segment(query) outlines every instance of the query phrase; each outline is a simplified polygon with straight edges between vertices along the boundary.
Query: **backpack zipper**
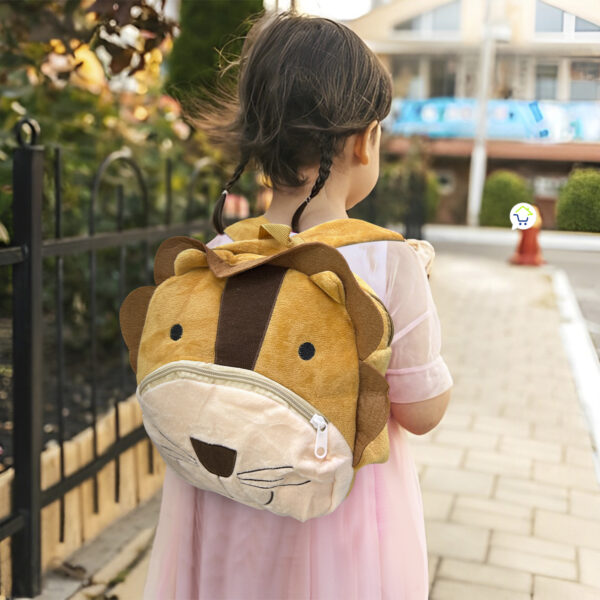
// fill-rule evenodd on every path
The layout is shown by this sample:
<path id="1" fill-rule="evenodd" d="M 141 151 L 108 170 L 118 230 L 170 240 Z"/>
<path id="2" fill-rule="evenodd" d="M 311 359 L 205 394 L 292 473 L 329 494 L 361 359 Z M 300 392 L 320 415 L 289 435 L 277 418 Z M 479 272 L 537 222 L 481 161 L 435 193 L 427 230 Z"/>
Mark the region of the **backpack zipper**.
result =
<path id="1" fill-rule="evenodd" d="M 217 372 L 222 366 L 218 365 L 216 370 L 213 366 L 207 367 L 192 361 L 180 361 L 175 363 L 168 363 L 160 367 L 144 378 L 137 388 L 136 393 L 139 400 L 145 389 L 153 382 L 173 372 L 184 371 L 195 373 L 208 378 L 215 382 L 221 382 L 226 383 L 232 381 L 259 387 L 271 392 L 277 398 L 290 407 L 316 429 L 316 435 L 314 452 L 316 457 L 321 460 L 327 456 L 328 420 L 307 401 L 284 386 L 252 370 L 253 375 L 247 375 L 244 370 L 233 367 L 225 367 L 226 372 L 221 373 Z"/>

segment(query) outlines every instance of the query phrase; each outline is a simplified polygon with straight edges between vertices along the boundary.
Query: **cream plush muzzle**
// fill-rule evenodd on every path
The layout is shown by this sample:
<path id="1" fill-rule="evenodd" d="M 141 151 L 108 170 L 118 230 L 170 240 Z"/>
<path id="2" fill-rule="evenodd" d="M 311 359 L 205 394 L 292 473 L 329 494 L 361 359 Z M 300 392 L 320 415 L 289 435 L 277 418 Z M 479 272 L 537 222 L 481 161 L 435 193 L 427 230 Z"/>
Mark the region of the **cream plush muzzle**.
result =
<path id="1" fill-rule="evenodd" d="M 167 464 L 191 485 L 213 491 L 255 508 L 268 510 L 282 516 L 289 516 L 302 521 L 332 512 L 348 494 L 354 477 L 353 452 L 338 429 L 305 400 L 284 386 L 258 373 L 239 368 L 186 360 L 165 364 L 145 377 L 137 387 L 137 395 L 142 408 L 145 428 Z"/>

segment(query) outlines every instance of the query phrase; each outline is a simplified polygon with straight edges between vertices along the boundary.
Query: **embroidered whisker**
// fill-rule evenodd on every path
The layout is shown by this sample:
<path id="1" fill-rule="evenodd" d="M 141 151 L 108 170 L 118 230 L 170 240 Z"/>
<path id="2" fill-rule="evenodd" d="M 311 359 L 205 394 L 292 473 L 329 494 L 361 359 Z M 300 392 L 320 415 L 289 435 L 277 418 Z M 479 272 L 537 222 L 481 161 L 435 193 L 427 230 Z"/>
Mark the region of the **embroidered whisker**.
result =
<path id="1" fill-rule="evenodd" d="M 305 482 L 296 483 L 280 484 L 269 486 L 265 486 L 255 485 L 250 483 L 246 483 L 244 480 L 240 480 L 243 485 L 244 485 L 261 489 L 271 489 L 279 487 L 294 486 L 301 486 L 311 482 L 311 480 L 303 481 Z"/>

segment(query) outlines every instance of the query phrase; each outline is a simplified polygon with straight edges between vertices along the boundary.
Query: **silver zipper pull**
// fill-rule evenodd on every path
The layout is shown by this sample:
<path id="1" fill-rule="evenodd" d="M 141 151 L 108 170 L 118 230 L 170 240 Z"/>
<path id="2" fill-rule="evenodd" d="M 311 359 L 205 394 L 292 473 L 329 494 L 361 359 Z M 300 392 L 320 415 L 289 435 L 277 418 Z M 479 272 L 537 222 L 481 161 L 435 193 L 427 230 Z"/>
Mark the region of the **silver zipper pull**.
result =
<path id="1" fill-rule="evenodd" d="M 314 454 L 319 459 L 324 459 L 327 454 L 327 444 L 328 438 L 327 429 L 328 425 L 326 420 L 320 415 L 316 414 L 311 418 L 310 422 L 317 431 L 316 436 Z"/>

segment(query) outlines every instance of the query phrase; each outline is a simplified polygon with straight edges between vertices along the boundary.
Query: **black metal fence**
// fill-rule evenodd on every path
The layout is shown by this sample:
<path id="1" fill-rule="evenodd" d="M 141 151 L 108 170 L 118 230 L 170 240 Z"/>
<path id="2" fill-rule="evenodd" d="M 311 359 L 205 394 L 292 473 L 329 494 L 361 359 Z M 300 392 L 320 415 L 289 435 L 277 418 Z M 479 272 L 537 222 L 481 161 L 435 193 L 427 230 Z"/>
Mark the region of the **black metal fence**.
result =
<path id="1" fill-rule="evenodd" d="M 12 513 L 0 522 L 0 541 L 11 536 L 12 568 L 12 595 L 33 597 L 41 592 L 41 509 L 56 501 L 60 501 L 60 540 L 64 535 L 65 520 L 64 495 L 90 478 L 94 478 L 94 511 L 98 511 L 97 473 L 111 461 L 115 462 L 115 501 L 119 502 L 119 455 L 146 437 L 142 425 L 124 436 L 120 435 L 118 406 L 115 406 L 115 442 L 104 452 L 98 453 L 97 426 L 98 411 L 97 288 L 97 252 L 109 248 L 118 249 L 118 291 L 120 304 L 126 293 L 128 247 L 141 244 L 143 251 L 143 279 L 150 284 L 152 273 L 150 248 L 167 236 L 209 232 L 207 216 L 177 224 L 172 224 L 172 164 L 167 160 L 165 171 L 166 206 L 161 225 L 149 225 L 149 191 L 142 170 L 126 151 L 113 152 L 100 165 L 93 181 L 89 214 L 88 235 L 64 238 L 62 232 L 61 149 L 54 147 L 53 156 L 55 215 L 54 239 L 43 239 L 42 224 L 44 162 L 47 151 L 37 143 L 39 128 L 34 120 L 22 119 L 17 126 L 16 134 L 19 145 L 14 154 L 13 171 L 13 238 L 10 246 L 0 248 L 0 268 L 12 268 L 12 340 L 13 456 Z M 65 354 L 63 330 L 65 317 L 63 303 L 65 257 L 78 254 L 89 255 L 89 319 L 91 402 L 94 459 L 88 465 L 65 477 L 64 445 L 65 439 Z M 46 258 L 53 258 L 55 289 L 55 332 L 53 344 L 57 387 L 56 394 L 57 441 L 60 445 L 60 481 L 48 488 L 41 490 L 40 458 L 43 447 L 43 410 L 44 392 L 41 373 L 44 369 L 43 265 Z M 101 182 L 108 168 L 115 163 L 126 165 L 137 184 L 144 217 L 139 228 L 124 228 L 124 196 L 122 183 L 116 190 L 116 231 L 97 233 L 96 228 L 96 204 Z M 122 341 L 120 352 L 121 390 L 117 401 L 125 400 L 134 390 L 126 378 L 128 364 L 126 350 Z M 186 218 L 191 215 L 195 184 L 201 176 L 205 163 L 194 170 L 188 182 Z M 149 469 L 153 470 L 151 446 L 148 441 Z"/>

